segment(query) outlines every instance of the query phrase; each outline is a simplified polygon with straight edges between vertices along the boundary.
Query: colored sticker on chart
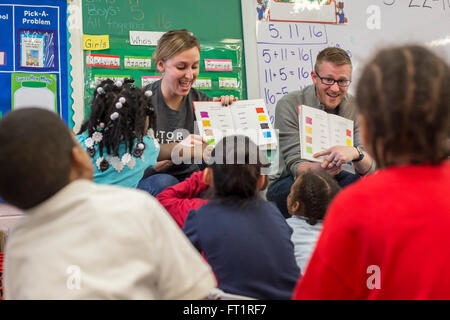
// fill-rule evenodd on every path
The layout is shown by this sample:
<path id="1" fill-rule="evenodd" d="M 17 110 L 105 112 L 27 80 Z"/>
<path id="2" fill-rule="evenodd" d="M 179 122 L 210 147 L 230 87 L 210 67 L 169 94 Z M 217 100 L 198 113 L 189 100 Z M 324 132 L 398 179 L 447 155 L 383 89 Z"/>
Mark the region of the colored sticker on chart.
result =
<path id="1" fill-rule="evenodd" d="M 349 137 L 351 137 L 351 130 L 346 129 L 348 130 L 346 130 L 346 135 Z"/>
<path id="2" fill-rule="evenodd" d="M 270 131 L 266 131 L 268 132 L 263 132 L 264 139 L 265 138 L 271 138 L 272 136 Z"/>
<path id="3" fill-rule="evenodd" d="M 306 152 L 312 154 L 312 147 L 311 146 L 307 146 L 306 148 Z"/>
<path id="4" fill-rule="evenodd" d="M 256 112 L 259 113 L 264 113 L 264 109 L 262 108 L 256 108 Z"/>
<path id="5" fill-rule="evenodd" d="M 215 139 L 211 139 L 207 140 L 207 143 L 211 145 L 215 143 Z"/>
<path id="6" fill-rule="evenodd" d="M 310 144 L 312 144 L 312 137 L 308 136 L 306 136 L 306 142 Z"/>
<path id="7" fill-rule="evenodd" d="M 306 122 L 307 124 L 311 124 L 312 126 L 312 118 L 308 117 L 306 117 Z"/>
<path id="8" fill-rule="evenodd" d="M 200 112 L 201 117 L 204 118 L 208 118 L 209 117 L 208 112 Z"/>
<path id="9" fill-rule="evenodd" d="M 306 133 L 311 134 L 312 134 L 312 127 L 308 126 L 306 126 L 305 129 Z"/>
<path id="10" fill-rule="evenodd" d="M 258 116 L 259 121 L 267 121 L 267 117 L 265 115 L 262 115 Z"/>
<path id="11" fill-rule="evenodd" d="M 214 135 L 212 130 L 210 129 L 205 129 L 204 131 L 206 136 L 213 136 Z"/>
<path id="12" fill-rule="evenodd" d="M 352 146 L 352 141 L 350 139 L 346 139 L 346 142 L 348 146 Z"/>
<path id="13" fill-rule="evenodd" d="M 211 125 L 209 120 L 203 120 L 202 122 L 204 127 L 210 127 Z"/>
<path id="14" fill-rule="evenodd" d="M 268 123 L 262 123 L 260 124 L 261 128 L 262 129 L 269 129 L 269 127 Z"/>
<path id="15" fill-rule="evenodd" d="M 86 66 L 94 67 L 113 68 L 120 68 L 120 56 L 110 55 L 91 54 L 87 54 L 86 57 Z"/>

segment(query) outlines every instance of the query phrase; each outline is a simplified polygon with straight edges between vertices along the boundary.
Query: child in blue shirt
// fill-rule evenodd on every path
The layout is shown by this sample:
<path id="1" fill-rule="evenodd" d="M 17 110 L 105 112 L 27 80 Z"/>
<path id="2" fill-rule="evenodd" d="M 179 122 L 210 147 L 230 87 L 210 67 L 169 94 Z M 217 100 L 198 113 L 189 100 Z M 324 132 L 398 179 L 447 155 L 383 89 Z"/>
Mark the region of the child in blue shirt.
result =
<path id="1" fill-rule="evenodd" d="M 287 224 L 284 217 L 275 205 L 258 197 L 258 191 L 265 188 L 267 181 L 265 176 L 261 174 L 261 167 L 269 162 L 259 152 L 258 148 L 248 137 L 242 136 L 227 136 L 217 144 L 212 153 L 211 162 L 205 170 L 203 178 L 204 182 L 209 185 L 212 193 L 210 201 L 197 210 L 190 212 L 183 227 L 183 231 L 197 249 L 203 253 L 216 275 L 220 289 L 227 293 L 259 299 L 290 299 L 295 284 L 298 279 L 300 271 L 295 261 L 293 244 L 290 240 L 292 230 Z"/>
<path id="2" fill-rule="evenodd" d="M 99 84 L 95 90 L 92 102 L 90 116 L 81 127 L 77 139 L 88 152 L 94 165 L 94 182 L 104 184 L 112 184 L 135 188 L 147 167 L 155 165 L 160 151 L 160 147 L 155 137 L 146 135 L 148 129 L 153 129 L 155 120 L 154 109 L 150 101 L 152 91 L 145 91 L 133 85 L 134 79 L 125 79 L 124 82 L 107 79 Z"/>
<path id="3" fill-rule="evenodd" d="M 340 187 L 336 180 L 330 175 L 323 172 L 309 170 L 298 176 L 292 187 L 287 199 L 287 208 L 292 217 L 285 221 L 292 227 L 293 231 L 291 239 L 294 244 L 296 262 L 304 274 L 308 262 L 322 229 L 322 223 L 328 207 L 335 195 L 340 191 Z"/>

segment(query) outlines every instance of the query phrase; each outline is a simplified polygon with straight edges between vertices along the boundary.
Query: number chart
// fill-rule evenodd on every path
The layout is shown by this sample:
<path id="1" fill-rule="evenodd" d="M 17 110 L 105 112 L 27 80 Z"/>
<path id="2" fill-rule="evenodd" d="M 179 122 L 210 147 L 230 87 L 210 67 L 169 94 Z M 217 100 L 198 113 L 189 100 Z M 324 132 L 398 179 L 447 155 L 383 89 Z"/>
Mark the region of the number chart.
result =
<path id="1" fill-rule="evenodd" d="M 266 102 L 272 125 L 274 121 L 275 107 L 277 102 L 287 93 L 296 90 L 300 90 L 312 83 L 311 76 L 311 72 L 314 68 L 315 59 L 318 53 L 324 48 L 330 45 L 340 46 L 339 44 L 329 43 L 327 35 L 327 30 L 324 24 L 292 23 L 272 22 L 259 24 L 257 47 L 259 67 L 259 72 L 260 94 Z"/>

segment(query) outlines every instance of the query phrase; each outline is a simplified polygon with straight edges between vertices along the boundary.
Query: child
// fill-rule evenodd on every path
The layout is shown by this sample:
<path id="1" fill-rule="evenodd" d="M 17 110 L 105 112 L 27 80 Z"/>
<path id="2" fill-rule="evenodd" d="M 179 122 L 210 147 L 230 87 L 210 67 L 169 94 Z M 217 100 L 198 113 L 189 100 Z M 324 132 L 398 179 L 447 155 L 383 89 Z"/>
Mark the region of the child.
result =
<path id="1" fill-rule="evenodd" d="M 297 177 L 295 182 L 292 187 L 287 199 L 287 208 L 292 217 L 285 221 L 292 227 L 293 231 L 291 239 L 294 244 L 295 255 L 298 266 L 304 272 L 307 263 L 313 250 L 322 228 L 322 222 L 329 204 L 340 189 L 339 185 L 335 179 L 330 175 L 323 172 L 308 170 Z"/>
<path id="2" fill-rule="evenodd" d="M 197 249 L 202 252 L 214 271 L 218 280 L 220 289 L 228 293 L 260 299 L 289 299 L 300 271 L 295 261 L 294 250 L 290 237 L 292 232 L 281 213 L 273 204 L 258 197 L 258 190 L 265 186 L 266 177 L 261 174 L 261 168 L 264 164 L 257 147 L 247 136 L 230 136 L 220 141 L 213 150 L 212 157 L 214 162 L 206 168 L 203 177 L 204 182 L 212 187 L 213 199 L 199 209 L 189 213 L 182 229 Z"/>
<path id="3" fill-rule="evenodd" d="M 27 216 L 14 229 L 8 240 L 6 251 L 4 288 L 6 299 L 197 299 L 206 297 L 215 286 L 214 277 L 210 269 L 158 202 L 146 193 L 128 188 L 92 183 L 93 167 L 89 157 L 57 115 L 49 111 L 37 108 L 29 108 L 10 112 L 0 120 L 0 144 L 2 148 L 0 155 L 0 195 L 8 202 L 26 211 Z"/>
<path id="4" fill-rule="evenodd" d="M 210 200 L 197 197 L 198 195 L 207 190 L 209 186 L 203 182 L 204 171 L 198 171 L 193 173 L 190 177 L 175 185 L 167 188 L 157 195 L 156 198 L 172 217 L 181 229 L 182 228 L 190 210 L 194 210 L 198 209 Z"/>
<path id="5" fill-rule="evenodd" d="M 135 188 L 147 167 L 155 165 L 160 149 L 158 142 L 153 136 L 146 136 L 147 130 L 153 131 L 155 120 L 154 109 L 150 101 L 151 91 L 144 92 L 132 84 L 133 79 L 125 79 L 124 84 L 120 81 L 113 82 L 109 78 L 100 83 L 94 92 L 90 116 L 82 126 L 77 136 L 78 141 L 88 151 L 94 165 L 94 181 L 103 184 L 112 184 Z"/>
<path id="6" fill-rule="evenodd" d="M 363 69 L 357 85 L 356 96 L 363 144 L 376 162 L 379 170 L 341 191 L 330 205 L 324 226 L 305 273 L 295 290 L 294 298 L 299 299 L 411 300 L 440 299 L 450 299 L 450 253 L 448 249 L 450 224 L 450 163 L 449 159 L 450 107 L 450 65 L 428 48 L 415 45 L 404 45 L 380 50 Z"/>

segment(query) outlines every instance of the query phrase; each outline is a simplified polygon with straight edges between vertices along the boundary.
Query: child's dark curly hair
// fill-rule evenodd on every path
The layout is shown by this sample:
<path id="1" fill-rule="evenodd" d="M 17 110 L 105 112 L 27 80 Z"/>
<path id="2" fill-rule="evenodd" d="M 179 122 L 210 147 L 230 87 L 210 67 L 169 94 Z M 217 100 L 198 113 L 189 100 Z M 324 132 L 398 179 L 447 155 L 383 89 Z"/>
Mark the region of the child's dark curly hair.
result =
<path id="1" fill-rule="evenodd" d="M 335 179 L 330 175 L 326 173 L 309 170 L 298 176 L 293 186 L 288 199 L 291 205 L 298 201 L 299 207 L 298 211 L 292 214 L 307 217 L 307 222 L 311 225 L 315 225 L 318 221 L 323 219 L 326 213 L 328 207 L 335 195 L 340 191 L 340 187 Z"/>
<path id="2" fill-rule="evenodd" d="M 151 91 L 145 92 L 140 88 L 133 85 L 134 79 L 125 79 L 124 82 L 115 82 L 110 79 L 105 79 L 95 89 L 91 105 L 91 110 L 89 118 L 83 123 L 78 134 L 87 131 L 89 137 L 92 137 L 95 132 L 99 132 L 103 135 L 99 145 L 100 156 L 103 156 L 103 147 L 105 147 L 108 155 L 118 156 L 119 145 L 124 141 L 126 147 L 133 156 L 139 157 L 142 150 L 136 147 L 133 151 L 134 141 L 136 138 L 139 143 L 143 143 L 143 138 L 146 133 L 146 117 L 149 116 L 149 127 L 156 131 L 156 117 L 154 108 L 150 101 Z M 96 153 L 94 148 L 88 148 L 88 152 L 92 156 Z"/>

